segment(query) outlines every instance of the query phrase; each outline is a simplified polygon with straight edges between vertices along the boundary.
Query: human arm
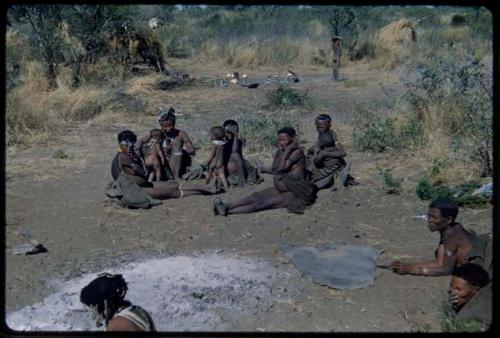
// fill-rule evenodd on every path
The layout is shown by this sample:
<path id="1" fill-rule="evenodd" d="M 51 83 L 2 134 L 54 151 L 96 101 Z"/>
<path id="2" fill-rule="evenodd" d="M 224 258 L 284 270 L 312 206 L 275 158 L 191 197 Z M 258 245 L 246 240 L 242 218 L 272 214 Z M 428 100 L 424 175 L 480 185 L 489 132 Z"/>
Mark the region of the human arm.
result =
<path id="1" fill-rule="evenodd" d="M 120 153 L 118 159 L 118 165 L 120 169 L 121 170 L 126 174 L 133 176 L 139 176 L 145 178 L 145 174 L 143 169 L 141 165 L 131 159 L 130 155 L 125 153 Z"/>
<path id="2" fill-rule="evenodd" d="M 149 134 L 147 134 L 137 138 L 135 145 L 134 143 L 134 149 L 135 153 L 138 157 L 142 157 L 145 155 L 143 154 L 142 153 L 142 145 L 150 141 L 151 138 Z"/>
<path id="3" fill-rule="evenodd" d="M 209 155 L 206 161 L 203 162 L 203 166 L 206 167 L 208 167 L 211 163 L 214 158 L 215 158 L 216 152 L 216 147 L 214 146 L 213 145 L 210 151 Z"/>
<path id="4" fill-rule="evenodd" d="M 403 263 L 399 261 L 395 261 L 391 263 L 391 267 L 395 273 L 402 274 L 422 275 L 429 276 L 445 276 L 450 275 L 456 263 L 457 258 L 454 252 L 448 248 L 443 244 L 438 247 L 436 259 L 428 262 L 410 263 Z"/>
<path id="5" fill-rule="evenodd" d="M 185 149 L 188 155 L 195 155 L 195 150 L 193 145 L 189 137 L 186 132 L 182 131 L 180 131 L 179 136 L 181 139 L 185 147 Z"/>
<path id="6" fill-rule="evenodd" d="M 326 157 L 339 158 L 345 157 L 347 154 L 342 146 L 341 146 L 338 142 L 334 148 L 335 149 L 329 150 L 331 151 L 323 150 L 319 150 L 316 155 L 315 157 L 319 160 L 321 160 Z"/>
<path id="7" fill-rule="evenodd" d="M 156 149 L 157 155 L 160 159 L 162 166 L 164 166 L 166 162 L 165 157 L 162 150 L 159 145 L 158 145 Z"/>
<path id="8" fill-rule="evenodd" d="M 294 164 L 298 162 L 304 155 L 302 151 L 295 145 L 297 144 L 290 144 L 286 149 L 284 154 L 278 162 L 277 165 L 277 172 L 286 172 L 290 170 Z"/>

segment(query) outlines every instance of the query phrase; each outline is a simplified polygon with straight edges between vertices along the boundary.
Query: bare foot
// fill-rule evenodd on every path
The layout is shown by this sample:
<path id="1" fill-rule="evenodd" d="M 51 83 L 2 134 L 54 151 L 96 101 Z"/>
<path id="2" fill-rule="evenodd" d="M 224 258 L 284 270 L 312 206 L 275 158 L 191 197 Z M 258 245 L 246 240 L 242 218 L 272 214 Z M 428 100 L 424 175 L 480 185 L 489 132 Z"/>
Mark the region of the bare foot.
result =
<path id="1" fill-rule="evenodd" d="M 213 203 L 214 205 L 214 214 L 216 215 L 227 216 L 227 206 L 223 203 L 221 199 L 217 197 L 218 198 L 215 198 Z"/>

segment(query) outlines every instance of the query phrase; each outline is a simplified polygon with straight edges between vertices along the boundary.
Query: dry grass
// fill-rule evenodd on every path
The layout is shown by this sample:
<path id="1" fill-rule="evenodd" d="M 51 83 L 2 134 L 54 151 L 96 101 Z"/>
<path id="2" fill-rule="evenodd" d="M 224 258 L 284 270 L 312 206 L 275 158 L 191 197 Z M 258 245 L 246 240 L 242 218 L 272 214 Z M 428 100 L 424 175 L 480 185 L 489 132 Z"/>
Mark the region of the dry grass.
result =
<path id="1" fill-rule="evenodd" d="M 86 121 L 91 119 L 102 111 L 101 105 L 107 93 L 100 88 L 84 87 L 77 90 L 72 90 L 66 86 L 63 80 L 59 81 L 59 88 L 48 92 L 48 83 L 42 75 L 44 70 L 40 64 L 32 62 L 25 65 L 21 78 L 24 85 L 14 89 L 7 94 L 6 101 L 7 135 L 7 145 L 22 144 L 27 145 L 40 142 L 44 142 L 57 136 L 59 130 L 69 123 Z"/>
<path id="2" fill-rule="evenodd" d="M 263 66 L 302 65 L 328 65 L 332 57 L 331 49 L 328 44 L 328 39 L 292 39 L 288 37 L 280 39 L 269 39 L 263 40 L 259 39 L 255 36 L 250 36 L 246 41 L 232 41 L 225 45 L 221 45 L 212 40 L 206 41 L 200 49 L 198 59 L 202 62 L 218 62 L 222 61 L 224 65 L 236 68 L 241 68 L 246 67 L 254 70 L 259 67 Z M 319 30 L 318 34 L 324 34 L 320 28 L 314 28 Z"/>
<path id="3" fill-rule="evenodd" d="M 377 58 L 374 66 L 387 69 L 393 69 L 409 57 L 416 41 L 417 34 L 415 29 L 416 25 L 413 21 L 406 19 L 400 19 L 389 24 L 381 28 L 377 33 L 376 39 L 378 47 L 376 52 Z"/>

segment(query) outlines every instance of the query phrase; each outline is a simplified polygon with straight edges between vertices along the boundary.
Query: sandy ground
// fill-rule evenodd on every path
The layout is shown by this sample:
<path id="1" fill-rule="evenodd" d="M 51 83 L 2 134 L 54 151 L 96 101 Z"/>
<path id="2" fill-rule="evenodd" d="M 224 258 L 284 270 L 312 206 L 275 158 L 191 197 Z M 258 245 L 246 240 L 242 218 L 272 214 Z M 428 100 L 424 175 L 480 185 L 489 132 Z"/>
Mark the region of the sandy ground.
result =
<path id="1" fill-rule="evenodd" d="M 267 264 L 275 276 L 264 287 L 280 291 L 280 296 L 268 297 L 257 310 L 246 314 L 243 309 L 250 303 L 242 303 L 238 311 L 222 317 L 227 325 L 189 326 L 189 320 L 177 320 L 177 326 L 161 322 L 158 326 L 164 330 L 309 331 L 397 331 L 440 331 L 440 319 L 449 277 L 399 276 L 387 270 L 377 270 L 374 286 L 353 290 L 336 290 L 313 283 L 298 272 L 279 249 L 282 244 L 307 245 L 321 243 L 369 245 L 384 252 L 380 259 L 402 258 L 406 259 L 431 258 L 439 237 L 428 231 L 426 222 L 412 217 L 426 212 L 428 202 L 420 201 L 412 191 L 390 196 L 382 190 L 382 181 L 373 163 L 392 161 L 390 156 L 355 152 L 349 145 L 348 124 L 355 104 L 365 104 L 384 114 L 390 114 L 390 103 L 403 89 L 399 73 L 373 70 L 361 66 L 343 70 L 345 80 L 335 83 L 330 80 L 328 68 L 298 71 L 305 79 L 293 87 L 308 90 L 315 103 L 314 110 L 301 113 L 304 138 L 309 146 L 315 138 L 313 117 L 320 112 L 331 113 L 341 141 L 345 143 L 353 172 L 362 184 L 348 189 L 320 191 L 317 202 L 303 215 L 290 214 L 285 210 L 274 210 L 245 215 L 235 215 L 224 218 L 214 216 L 211 209 L 213 197 L 197 196 L 167 201 L 149 210 L 120 209 L 103 205 L 105 186 L 110 180 L 110 164 L 116 150 L 116 134 L 126 128 L 141 134 L 155 126 L 154 111 L 132 120 L 101 123 L 91 122 L 71 129 L 57 142 L 25 149 L 8 148 L 6 174 L 6 312 L 11 314 L 62 292 L 61 285 L 72 282 L 73 291 L 92 275 L 105 270 L 122 271 L 127 279 L 127 264 L 144 262 L 159 257 L 209 257 L 217 252 L 227 259 L 253 260 Z M 221 122 L 227 117 L 227 106 L 263 100 L 271 86 L 250 90 L 240 87 L 197 87 L 171 91 L 154 91 L 144 81 L 135 91 L 154 106 L 173 102 L 183 115 L 179 117 L 178 126 L 193 135 L 213 121 Z M 492 209 L 461 209 L 457 220 L 478 233 L 491 231 Z M 48 248 L 50 252 L 31 256 L 14 256 L 11 248 L 25 241 L 15 233 L 23 228 Z M 271 177 L 266 174 L 264 183 L 258 186 L 231 190 L 221 196 L 224 201 L 232 201 L 271 184 Z M 131 298 L 146 309 L 154 306 L 146 289 L 143 295 L 131 290 Z M 216 321 L 213 308 L 198 307 L 198 317 L 205 311 L 208 323 Z M 412 172 L 416 170 L 398 157 L 396 170 Z M 59 148 L 70 155 L 70 159 L 54 159 L 53 154 Z M 195 270 L 182 283 L 189 285 L 199 280 Z M 219 271 L 228 285 L 234 283 L 233 275 Z M 163 293 L 176 292 L 175 279 Z M 227 290 L 221 287 L 216 296 L 227 295 Z M 149 283 L 156 275 L 152 273 L 144 277 Z M 164 274 L 174 273 L 166 263 Z M 252 74 L 260 79 L 267 74 Z M 209 282 L 204 292 L 211 292 Z M 191 303 L 200 300 L 192 296 Z"/>

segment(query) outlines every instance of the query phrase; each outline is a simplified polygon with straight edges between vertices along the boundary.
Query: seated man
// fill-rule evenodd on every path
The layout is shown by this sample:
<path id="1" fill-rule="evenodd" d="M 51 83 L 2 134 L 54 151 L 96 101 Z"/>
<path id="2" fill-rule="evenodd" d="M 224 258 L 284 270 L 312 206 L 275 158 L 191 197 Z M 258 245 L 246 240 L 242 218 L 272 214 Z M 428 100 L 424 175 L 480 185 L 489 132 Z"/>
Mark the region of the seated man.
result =
<path id="1" fill-rule="evenodd" d="M 316 118 L 315 122 L 318 133 L 318 139 L 312 147 L 308 151 L 308 169 L 311 173 L 311 181 L 320 189 L 328 188 L 333 186 L 335 177 L 343 171 L 347 170 L 344 158 L 346 153 L 342 146 L 338 143 L 336 135 L 332 129 L 331 131 L 331 117 L 326 114 L 321 114 Z M 334 145 L 325 149 L 320 149 L 321 142 L 320 135 L 324 139 L 326 139 L 328 133 L 333 140 Z M 345 186 L 358 184 L 353 177 L 346 173 L 343 176 L 344 181 L 341 183 Z"/>
<path id="2" fill-rule="evenodd" d="M 429 206 L 428 217 L 428 226 L 431 232 L 439 231 L 440 235 L 440 239 L 438 247 L 435 254 L 436 258 L 432 261 L 417 263 L 403 263 L 399 261 L 395 261 L 391 263 L 391 267 L 395 273 L 431 276 L 439 276 L 450 275 L 455 267 L 459 266 L 472 262 L 478 262 L 483 265 L 485 261 L 485 253 L 477 249 L 479 241 L 477 235 L 473 232 L 465 230 L 461 224 L 455 222 L 458 212 L 458 207 L 454 201 L 446 197 L 440 197 L 432 202 Z"/>
<path id="3" fill-rule="evenodd" d="M 290 212 L 299 213 L 303 213 L 305 208 L 313 203 L 316 197 L 316 187 L 305 178 L 305 157 L 303 152 L 298 146 L 295 141 L 295 130 L 289 126 L 278 130 L 278 141 L 279 147 L 275 155 L 271 169 L 262 168 L 262 172 L 267 172 L 273 174 L 273 186 L 258 192 L 254 193 L 247 197 L 235 202 L 229 204 L 225 204 L 219 199 L 214 200 L 214 214 L 226 216 L 230 214 L 250 213 L 263 210 L 287 207 Z"/>
<path id="4" fill-rule="evenodd" d="M 102 321 L 105 320 L 106 331 L 131 331 L 135 332 L 146 331 L 155 331 L 155 325 L 150 315 L 142 307 L 133 305 L 124 298 L 128 289 L 127 284 L 121 274 L 116 275 L 108 274 L 102 274 L 82 289 L 80 296 L 80 301 L 92 309 L 94 318 L 98 327 L 102 325 Z"/>
<path id="5" fill-rule="evenodd" d="M 215 184 L 203 186 L 183 184 L 175 182 L 148 182 L 143 162 L 136 154 L 134 150 L 134 143 L 136 143 L 137 137 L 132 131 L 126 130 L 118 134 L 119 150 L 112 162 L 111 171 L 114 180 L 118 180 L 121 173 L 130 181 L 138 185 L 148 195 L 153 198 L 161 200 L 171 198 L 176 198 L 185 196 L 205 194 L 212 194 L 216 193 L 216 188 Z"/>
<path id="6" fill-rule="evenodd" d="M 449 304 L 460 319 L 472 319 L 481 321 L 487 324 L 491 323 L 492 313 L 492 293 L 489 275 L 487 271 L 477 264 L 468 263 L 453 270 L 448 292 L 449 296 Z"/>
<path id="7" fill-rule="evenodd" d="M 195 153 L 195 149 L 186 132 L 175 128 L 175 111 L 173 107 L 170 106 L 162 110 L 161 109 L 158 119 L 163 135 L 162 149 L 167 163 L 168 163 L 168 168 L 176 181 L 180 181 L 180 177 L 186 172 L 186 168 L 191 164 L 191 158 Z M 150 134 L 140 137 L 135 145 L 136 151 L 140 152 L 142 148 L 142 144 L 149 142 L 151 138 Z"/>

